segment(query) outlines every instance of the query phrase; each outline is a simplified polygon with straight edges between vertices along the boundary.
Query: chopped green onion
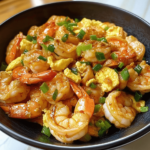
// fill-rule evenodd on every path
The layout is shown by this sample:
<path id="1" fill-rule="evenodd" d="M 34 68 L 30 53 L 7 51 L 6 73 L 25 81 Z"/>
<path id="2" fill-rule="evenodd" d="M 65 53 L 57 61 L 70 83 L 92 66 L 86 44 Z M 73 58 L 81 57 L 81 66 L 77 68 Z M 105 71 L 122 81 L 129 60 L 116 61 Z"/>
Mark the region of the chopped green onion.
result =
<path id="1" fill-rule="evenodd" d="M 94 112 L 95 113 L 96 113 L 100 110 L 101 106 L 102 105 L 99 104 L 95 105 Z"/>
<path id="2" fill-rule="evenodd" d="M 92 69 L 95 71 L 99 71 L 102 67 L 102 65 L 100 64 L 96 64 Z"/>
<path id="3" fill-rule="evenodd" d="M 44 50 L 48 50 L 47 46 L 45 44 L 41 44 L 41 45 Z"/>
<path id="4" fill-rule="evenodd" d="M 106 99 L 105 97 L 100 97 L 99 102 L 99 103 L 104 104 Z"/>
<path id="5" fill-rule="evenodd" d="M 68 26 L 77 26 L 77 23 L 69 23 Z"/>
<path id="6" fill-rule="evenodd" d="M 78 23 L 79 21 L 79 19 L 75 18 L 75 22 Z"/>
<path id="7" fill-rule="evenodd" d="M 137 100 L 137 102 L 142 98 L 142 94 L 139 92 L 135 92 L 134 98 L 136 102 Z"/>
<path id="8" fill-rule="evenodd" d="M 48 35 L 46 35 L 46 36 L 43 40 L 43 42 L 53 41 L 54 39 L 54 38 Z"/>
<path id="9" fill-rule="evenodd" d="M 7 67 L 7 64 L 4 62 L 1 63 L 1 68 L 0 69 L 1 71 L 5 71 Z"/>
<path id="10" fill-rule="evenodd" d="M 92 92 L 89 90 L 85 92 L 88 94 L 89 96 Z"/>
<path id="11" fill-rule="evenodd" d="M 109 28 L 108 26 L 107 26 L 103 29 L 107 31 Z"/>
<path id="12" fill-rule="evenodd" d="M 68 17 L 66 17 L 65 19 L 66 20 L 58 23 L 57 24 L 57 25 L 62 26 L 62 25 L 66 25 L 66 24 L 70 23 L 70 20 L 67 21 Z"/>
<path id="13" fill-rule="evenodd" d="M 118 71 L 115 67 L 114 71 L 118 74 Z"/>
<path id="14" fill-rule="evenodd" d="M 66 42 L 68 38 L 69 35 L 68 34 L 64 34 L 64 36 L 60 39 L 64 42 Z"/>
<path id="15" fill-rule="evenodd" d="M 78 70 L 75 68 L 71 68 L 71 72 L 75 74 L 76 75 L 78 75 Z"/>
<path id="16" fill-rule="evenodd" d="M 144 56 L 142 60 L 146 60 L 146 58 Z"/>
<path id="17" fill-rule="evenodd" d="M 47 84 L 44 82 L 40 87 L 40 88 L 44 94 L 45 93 L 48 92 L 49 88 Z"/>
<path id="18" fill-rule="evenodd" d="M 33 40 L 35 39 L 32 40 L 33 44 L 36 44 L 37 42 L 37 40 Z"/>
<path id="19" fill-rule="evenodd" d="M 96 123 L 95 121 L 95 125 L 100 128 L 104 128 L 105 126 L 105 125 L 104 121 L 100 120 L 99 119 Z"/>
<path id="20" fill-rule="evenodd" d="M 45 61 L 47 61 L 47 58 L 44 57 L 40 55 L 38 58 L 39 59 Z"/>
<path id="21" fill-rule="evenodd" d="M 47 50 L 51 52 L 54 52 L 55 48 L 53 44 L 49 45 L 48 44 Z"/>
<path id="22" fill-rule="evenodd" d="M 56 100 L 58 94 L 58 90 L 56 88 L 55 90 L 52 97 L 54 101 L 55 100 Z"/>
<path id="23" fill-rule="evenodd" d="M 25 49 L 23 53 L 24 54 L 25 54 L 29 51 Z"/>
<path id="24" fill-rule="evenodd" d="M 28 41 L 32 41 L 33 40 L 32 36 L 28 35 L 27 34 L 26 38 Z"/>
<path id="25" fill-rule="evenodd" d="M 86 61 L 88 62 L 82 61 L 79 62 L 82 64 L 91 65 L 91 62 L 90 62 Z"/>
<path id="26" fill-rule="evenodd" d="M 125 68 L 121 71 L 121 75 L 123 79 L 123 80 L 127 81 L 129 79 L 130 75 L 127 68 Z"/>
<path id="27" fill-rule="evenodd" d="M 90 86 L 93 90 L 94 89 L 98 86 L 96 84 L 92 83 L 91 82 Z"/>
<path id="28" fill-rule="evenodd" d="M 105 128 L 101 128 L 98 132 L 99 137 L 102 137 L 107 130 Z"/>
<path id="29" fill-rule="evenodd" d="M 97 40 L 97 36 L 95 35 L 90 35 L 90 39 L 93 40 Z"/>
<path id="30" fill-rule="evenodd" d="M 117 90 L 116 88 L 116 91 L 120 91 L 119 87 Z"/>
<path id="31" fill-rule="evenodd" d="M 106 129 L 109 129 L 111 126 L 110 122 L 107 120 L 104 121 Z"/>
<path id="32" fill-rule="evenodd" d="M 142 68 L 139 64 L 133 69 L 139 74 L 140 74 L 142 70 Z"/>
<path id="33" fill-rule="evenodd" d="M 100 52 L 95 52 L 95 57 L 96 55 L 97 60 L 101 61 L 105 60 L 105 56 L 104 53 Z"/>
<path id="34" fill-rule="evenodd" d="M 144 106 L 146 107 L 142 107 L 140 108 L 141 112 L 147 112 L 149 108 L 148 106 Z"/>
<path id="35" fill-rule="evenodd" d="M 77 36 L 79 39 L 83 39 L 84 35 L 85 35 L 85 31 L 81 29 Z"/>
<path id="36" fill-rule="evenodd" d="M 85 142 L 87 142 L 91 140 L 91 136 L 87 133 L 82 137 Z"/>
<path id="37" fill-rule="evenodd" d="M 124 66 L 124 63 L 122 62 L 120 62 L 118 66 L 120 69 Z"/>
<path id="38" fill-rule="evenodd" d="M 115 60 L 119 57 L 114 53 L 112 53 L 111 56 L 113 60 Z"/>
<path id="39" fill-rule="evenodd" d="M 23 67 L 24 65 L 23 59 L 22 58 L 21 63 Z"/>
<path id="40" fill-rule="evenodd" d="M 107 41 L 105 37 L 101 37 L 103 38 L 97 38 L 97 42 L 98 41 L 106 42 L 107 44 Z"/>
<path id="41" fill-rule="evenodd" d="M 83 50 L 84 51 L 92 49 L 92 44 L 89 44 L 87 45 L 82 44 L 78 46 L 77 47 L 76 51 L 78 56 L 80 56 Z"/>
<path id="42" fill-rule="evenodd" d="M 48 136 L 49 138 L 51 136 L 50 129 L 45 126 L 43 126 L 41 133 L 42 133 Z"/>

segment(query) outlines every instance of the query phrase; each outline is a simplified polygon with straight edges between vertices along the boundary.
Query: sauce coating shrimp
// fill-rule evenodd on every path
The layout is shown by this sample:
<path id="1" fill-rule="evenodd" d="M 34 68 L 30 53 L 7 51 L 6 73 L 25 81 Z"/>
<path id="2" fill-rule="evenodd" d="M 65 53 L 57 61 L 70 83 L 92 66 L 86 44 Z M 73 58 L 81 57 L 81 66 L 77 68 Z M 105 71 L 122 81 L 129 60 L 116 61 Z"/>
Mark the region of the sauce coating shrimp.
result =
<path id="1" fill-rule="evenodd" d="M 126 128 L 130 126 L 136 115 L 136 111 L 133 107 L 132 109 L 132 104 L 133 102 L 129 95 L 124 92 L 118 91 L 114 91 L 110 93 L 106 99 L 105 104 L 103 106 L 104 111 L 105 115 L 106 118 L 118 128 Z"/>
<path id="2" fill-rule="evenodd" d="M 36 73 L 48 70 L 49 66 L 49 64 L 45 61 L 38 59 L 39 56 L 43 56 L 43 52 L 40 50 L 32 50 L 28 52 L 24 55 L 23 61 L 24 65 L 24 66 L 28 67 L 33 73 Z"/>
<path id="3" fill-rule="evenodd" d="M 146 65 L 146 61 L 143 61 L 139 64 L 142 68 L 142 70 L 140 74 L 139 74 L 132 68 L 128 69 L 130 76 L 129 80 L 127 84 L 128 87 L 133 91 L 139 91 L 143 94 L 149 92 L 150 92 L 150 67 L 147 63 Z"/>
<path id="4" fill-rule="evenodd" d="M 2 109 L 7 113 L 9 117 L 14 118 L 26 119 L 35 118 L 42 115 L 42 110 L 48 107 L 49 105 L 49 104 L 44 98 L 41 94 L 41 90 L 40 90 L 39 86 L 32 86 L 29 94 L 29 101 L 26 103 L 13 104 L 1 106 Z"/>
<path id="5" fill-rule="evenodd" d="M 87 133 L 88 129 L 88 124 L 91 117 L 93 113 L 94 109 L 94 102 L 81 87 L 72 82 L 70 82 L 71 85 L 73 89 L 79 98 L 79 99 L 75 107 L 75 110 L 73 116 L 72 113 L 70 111 L 68 106 L 63 104 L 61 103 L 63 102 L 59 102 L 54 105 L 53 104 L 44 116 L 45 118 L 45 120 L 48 125 L 53 136 L 60 141 L 64 143 L 71 143 L 75 140 L 79 139 L 85 135 Z M 72 118 L 71 116 L 72 114 Z"/>
<path id="6" fill-rule="evenodd" d="M 51 81 L 47 81 L 46 84 L 47 84 L 49 88 L 48 92 L 44 93 L 42 93 L 42 94 L 49 103 L 54 104 L 58 102 L 58 101 L 65 100 L 72 97 L 74 93 L 73 92 L 70 86 L 69 80 L 68 79 L 64 74 L 60 72 L 60 73 L 57 74 Z M 53 95 L 56 89 L 58 90 L 58 94 L 55 100 L 53 99 Z"/>
<path id="7" fill-rule="evenodd" d="M 13 80 L 12 73 L 8 73 L 4 71 L 3 71 L 1 72 L 0 73 L 0 102 L 5 103 L 10 103 L 19 102 L 25 99 L 27 96 L 30 90 L 30 86 L 29 88 L 26 84 L 19 82 L 21 81 L 15 80 Z"/>

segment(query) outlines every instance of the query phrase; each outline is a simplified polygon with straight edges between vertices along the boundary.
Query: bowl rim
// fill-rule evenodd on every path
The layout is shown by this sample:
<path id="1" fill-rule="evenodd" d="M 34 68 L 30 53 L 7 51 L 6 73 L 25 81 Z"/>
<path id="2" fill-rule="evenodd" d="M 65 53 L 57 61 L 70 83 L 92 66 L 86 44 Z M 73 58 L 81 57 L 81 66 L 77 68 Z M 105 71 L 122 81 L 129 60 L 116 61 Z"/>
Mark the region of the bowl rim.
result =
<path id="1" fill-rule="evenodd" d="M 102 144 L 97 144 L 85 146 L 72 146 L 62 145 L 64 146 L 59 145 L 55 145 L 38 141 L 31 139 L 19 134 L 12 130 L 8 128 L 0 122 L 0 130 L 19 141 L 20 141 L 27 144 L 32 145 L 36 147 L 45 148 L 52 148 L 59 149 L 57 148 L 66 149 L 79 149 L 79 148 L 83 150 L 83 149 L 98 148 L 106 149 L 107 148 L 112 149 L 120 147 L 132 142 L 138 139 L 143 136 L 149 132 L 150 132 L 150 123 L 144 127 L 130 135 L 108 142 L 106 142 Z M 103 6 L 121 11 L 130 15 L 141 21 L 145 24 L 150 27 L 150 23 L 139 16 L 127 10 L 111 5 L 98 2 L 86 1 L 80 1 L 76 0 L 78 1 L 70 1 L 54 2 L 48 3 L 30 8 L 29 8 L 18 13 L 5 20 L 5 21 L 0 24 L 0 28 L 3 24 L 4 26 L 6 22 L 23 13 L 27 11 L 48 5 L 59 4 L 59 5 L 63 3 L 89 3 Z M 109 144 L 109 148 L 108 146 Z M 119 143 L 121 144 L 118 144 Z"/>

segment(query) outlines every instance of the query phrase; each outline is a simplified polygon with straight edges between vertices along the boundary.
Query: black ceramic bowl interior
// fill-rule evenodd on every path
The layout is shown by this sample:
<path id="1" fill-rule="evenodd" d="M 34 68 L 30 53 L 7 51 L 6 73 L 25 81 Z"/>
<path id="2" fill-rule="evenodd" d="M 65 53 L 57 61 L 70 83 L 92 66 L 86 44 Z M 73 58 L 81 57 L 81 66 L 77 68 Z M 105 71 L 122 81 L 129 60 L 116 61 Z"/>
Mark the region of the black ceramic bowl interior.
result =
<path id="1" fill-rule="evenodd" d="M 122 9 L 107 5 L 98 3 L 90 2 L 83 2 L 65 2 L 53 3 L 29 9 L 18 14 L 10 18 L 0 25 L 0 62 L 5 61 L 5 56 L 6 48 L 11 39 L 17 34 L 21 31 L 26 35 L 28 30 L 31 26 L 35 25 L 39 26 L 46 22 L 49 17 L 53 15 L 61 15 L 68 16 L 72 18 L 77 18 L 81 19 L 84 17 L 91 19 L 99 20 L 103 22 L 107 22 L 106 21 L 114 23 L 119 26 L 123 27 L 126 32 L 130 35 L 132 35 L 138 38 L 138 40 L 144 44 L 146 48 L 146 54 L 145 56 L 147 61 L 150 62 L 150 24 L 145 21 L 139 17 Z M 7 134 L 16 139 L 23 142 L 33 146 L 45 149 L 84 149 L 88 150 L 89 149 L 108 149 L 112 148 L 117 147 L 130 142 L 136 139 L 149 132 L 150 128 L 150 111 L 144 113 L 138 114 L 132 124 L 129 128 L 120 130 L 113 127 L 110 129 L 109 133 L 102 138 L 93 138 L 91 142 L 86 143 L 80 142 L 75 142 L 72 144 L 63 144 L 58 141 L 53 137 L 48 138 L 41 133 L 42 128 L 40 125 L 28 122 L 24 120 L 20 120 L 9 118 L 0 108 L 0 129 Z M 150 92 L 144 95 L 143 99 L 146 100 L 146 105 L 150 107 Z"/>

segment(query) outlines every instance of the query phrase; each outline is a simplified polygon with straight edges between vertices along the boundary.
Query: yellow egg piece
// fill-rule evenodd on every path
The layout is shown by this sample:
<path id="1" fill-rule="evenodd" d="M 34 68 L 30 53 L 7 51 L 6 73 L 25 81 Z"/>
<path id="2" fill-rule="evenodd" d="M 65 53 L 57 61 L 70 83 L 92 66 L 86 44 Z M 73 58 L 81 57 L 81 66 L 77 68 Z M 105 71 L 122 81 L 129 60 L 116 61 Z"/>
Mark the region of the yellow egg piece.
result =
<path id="1" fill-rule="evenodd" d="M 47 121 L 47 117 L 46 112 L 49 110 L 44 109 L 43 122 L 43 126 L 49 127 Z"/>
<path id="2" fill-rule="evenodd" d="M 81 77 L 79 73 L 77 74 L 79 75 L 75 75 L 74 72 L 73 74 L 69 68 L 66 68 L 64 71 L 65 76 L 72 80 L 76 83 L 80 83 L 81 81 Z"/>
<path id="3" fill-rule="evenodd" d="M 113 26 L 109 28 L 106 32 L 106 38 L 110 37 L 115 36 L 123 38 L 125 38 L 126 34 L 123 29 L 122 27 L 117 26 Z"/>
<path id="4" fill-rule="evenodd" d="M 25 49 L 29 51 L 31 50 L 32 42 L 29 41 L 25 39 L 23 39 L 20 43 L 20 49 L 22 54 Z"/>
<path id="5" fill-rule="evenodd" d="M 86 69 L 86 64 L 84 62 L 83 64 L 78 61 L 77 61 L 75 65 L 76 65 L 78 72 L 83 73 L 85 72 L 87 68 Z"/>
<path id="6" fill-rule="evenodd" d="M 115 70 L 107 67 L 103 67 L 101 70 L 96 73 L 95 77 L 98 83 L 100 83 L 102 87 L 103 92 L 108 92 L 112 90 L 117 86 L 119 85 L 119 79 L 118 74 L 114 71 Z"/>
<path id="7" fill-rule="evenodd" d="M 47 58 L 48 62 L 48 63 L 52 69 L 53 70 L 57 71 L 61 71 L 65 69 L 65 67 L 66 69 L 68 65 L 72 62 L 73 62 L 73 58 L 62 59 L 58 60 L 54 60 L 54 57 L 52 56 L 50 56 Z"/>
<path id="8" fill-rule="evenodd" d="M 20 57 L 18 57 L 14 60 L 7 66 L 6 71 L 11 71 L 15 68 L 21 66 L 22 66 L 21 61 L 23 59 L 24 55 L 23 53 Z"/>
<path id="9" fill-rule="evenodd" d="M 97 82 L 96 79 L 93 78 L 91 79 L 86 82 L 86 86 L 90 86 L 91 83 L 96 83 Z"/>

